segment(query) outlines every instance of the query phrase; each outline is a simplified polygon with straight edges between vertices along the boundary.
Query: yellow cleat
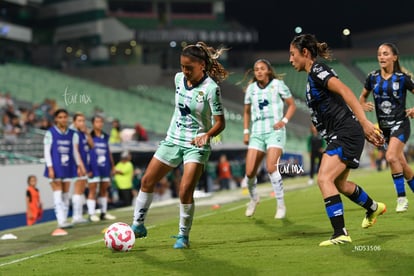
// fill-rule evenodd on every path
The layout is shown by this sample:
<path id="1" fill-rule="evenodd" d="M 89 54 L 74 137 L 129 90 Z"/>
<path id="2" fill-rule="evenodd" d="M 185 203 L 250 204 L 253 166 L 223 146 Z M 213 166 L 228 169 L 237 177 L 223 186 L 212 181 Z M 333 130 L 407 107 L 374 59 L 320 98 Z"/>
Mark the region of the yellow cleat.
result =
<path id="1" fill-rule="evenodd" d="M 363 218 L 362 224 L 362 228 L 368 228 L 375 224 L 378 216 L 381 215 L 386 212 L 386 205 L 384 204 L 385 203 L 377 202 L 377 210 L 372 213 L 369 216 L 368 213 L 364 219 Z"/>
<path id="2" fill-rule="evenodd" d="M 346 235 L 341 235 L 335 238 L 332 238 L 328 240 L 324 241 L 319 244 L 319 246 L 323 246 L 338 245 L 342 244 L 351 243 L 352 241 L 350 236 Z"/>

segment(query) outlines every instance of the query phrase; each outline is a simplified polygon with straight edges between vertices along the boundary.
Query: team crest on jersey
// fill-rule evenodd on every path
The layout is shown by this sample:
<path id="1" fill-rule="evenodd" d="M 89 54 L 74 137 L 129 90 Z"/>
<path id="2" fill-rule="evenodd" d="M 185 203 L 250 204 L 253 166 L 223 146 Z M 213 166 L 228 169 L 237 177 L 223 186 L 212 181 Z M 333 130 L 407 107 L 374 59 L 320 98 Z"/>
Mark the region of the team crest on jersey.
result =
<path id="1" fill-rule="evenodd" d="M 196 100 L 198 103 L 202 103 L 203 101 L 204 92 L 202 91 L 200 91 L 196 98 Z"/>
<path id="2" fill-rule="evenodd" d="M 399 88 L 399 82 L 393 82 L 392 86 L 393 90 L 398 90 Z"/>

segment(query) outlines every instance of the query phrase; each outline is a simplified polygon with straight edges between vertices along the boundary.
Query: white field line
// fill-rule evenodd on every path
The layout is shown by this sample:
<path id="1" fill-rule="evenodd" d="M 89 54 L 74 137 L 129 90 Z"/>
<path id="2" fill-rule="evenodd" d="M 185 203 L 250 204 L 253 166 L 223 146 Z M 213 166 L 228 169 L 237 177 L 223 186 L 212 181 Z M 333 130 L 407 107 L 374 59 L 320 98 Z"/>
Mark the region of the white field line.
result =
<path id="1" fill-rule="evenodd" d="M 45 252 L 36 254 L 18 259 L 14 260 L 4 263 L 0 263 L 0 267 L 22 262 L 31 259 L 43 256 L 57 252 L 64 251 L 70 248 L 77 248 L 86 246 L 100 242 L 102 242 L 102 239 L 101 239 L 89 242 L 70 247 L 66 247 Z M 246 206 L 244 203 L 242 204 L 226 210 L 225 212 L 230 212 L 239 209 L 243 208 Z M 212 215 L 217 214 L 217 212 L 211 211 L 211 212 L 198 216 L 196 216 L 196 218 L 200 218 L 207 217 Z M 303 185 L 297 185 L 288 190 L 295 190 L 299 188 L 303 188 Z M 268 198 L 264 198 L 260 200 L 262 201 L 273 200 L 272 196 Z M 146 228 L 149 229 L 154 228 L 157 226 L 155 225 L 151 225 Z"/>
<path id="2" fill-rule="evenodd" d="M 84 243 L 70 247 L 66 247 L 45 252 L 36 254 L 18 259 L 10 261 L 5 263 L 1 263 L 0 266 L 0 267 L 9 265 L 25 261 L 31 259 L 44 256 L 50 254 L 57 252 L 64 251 L 71 248 L 77 248 L 87 246 L 89 245 L 98 243 L 103 241 L 103 239 L 99 239 L 99 240 L 92 241 Z M 156 225 L 151 225 L 147 227 L 147 229 L 151 229 L 156 227 Z"/>

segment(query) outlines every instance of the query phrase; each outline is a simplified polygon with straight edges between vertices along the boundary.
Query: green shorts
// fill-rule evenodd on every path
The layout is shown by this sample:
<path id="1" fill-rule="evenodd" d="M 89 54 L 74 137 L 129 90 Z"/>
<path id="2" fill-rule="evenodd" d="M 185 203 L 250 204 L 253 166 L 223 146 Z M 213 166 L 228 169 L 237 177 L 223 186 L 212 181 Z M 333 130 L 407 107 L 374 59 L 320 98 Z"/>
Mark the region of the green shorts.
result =
<path id="1" fill-rule="evenodd" d="M 253 133 L 251 134 L 248 148 L 255 149 L 264 152 L 268 149 L 273 147 L 280 148 L 283 150 L 286 142 L 286 131 L 285 129 L 281 129 L 268 133 L 261 134 Z"/>
<path id="2" fill-rule="evenodd" d="M 205 165 L 209 159 L 211 151 L 204 148 L 191 147 L 191 148 L 179 146 L 169 142 L 162 140 L 159 147 L 153 156 L 163 163 L 169 166 L 174 167 L 178 167 L 182 161 L 185 164 L 189 162 L 199 163 Z"/>

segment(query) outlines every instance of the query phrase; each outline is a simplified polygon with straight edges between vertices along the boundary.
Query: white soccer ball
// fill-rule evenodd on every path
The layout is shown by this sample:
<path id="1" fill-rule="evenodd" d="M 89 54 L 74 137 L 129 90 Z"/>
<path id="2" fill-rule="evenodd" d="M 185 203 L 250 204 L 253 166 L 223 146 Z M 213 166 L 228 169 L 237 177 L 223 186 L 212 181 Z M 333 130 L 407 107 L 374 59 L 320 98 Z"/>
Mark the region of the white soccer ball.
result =
<path id="1" fill-rule="evenodd" d="M 104 239 L 106 247 L 114 251 L 122 251 L 126 252 L 132 249 L 135 243 L 135 237 L 134 233 L 132 229 L 128 224 L 121 222 L 116 222 L 109 226 L 105 232 Z"/>

